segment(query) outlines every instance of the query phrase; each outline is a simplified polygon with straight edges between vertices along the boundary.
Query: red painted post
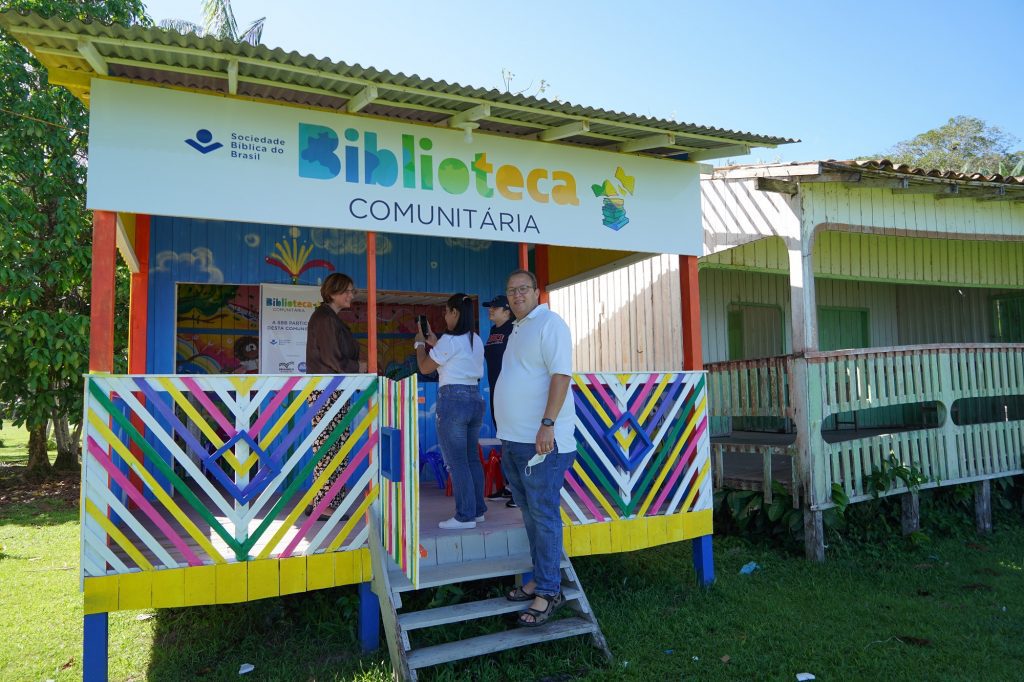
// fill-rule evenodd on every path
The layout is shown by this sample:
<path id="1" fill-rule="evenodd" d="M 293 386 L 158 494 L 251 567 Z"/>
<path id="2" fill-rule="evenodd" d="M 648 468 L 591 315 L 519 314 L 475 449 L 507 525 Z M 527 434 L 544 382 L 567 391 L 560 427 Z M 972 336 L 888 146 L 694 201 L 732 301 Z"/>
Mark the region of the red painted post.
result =
<path id="1" fill-rule="evenodd" d="M 549 282 L 549 273 L 548 246 L 539 244 L 535 246 L 535 262 L 536 276 L 538 280 L 539 294 L 539 302 L 547 305 L 549 298 L 547 289 Z"/>
<path id="2" fill-rule="evenodd" d="M 93 211 L 93 232 L 90 319 L 90 345 L 89 368 L 90 372 L 105 372 L 109 373 L 113 371 L 114 348 L 115 269 L 116 259 L 116 213 L 107 211 Z"/>
<path id="3" fill-rule="evenodd" d="M 150 215 L 136 215 L 136 222 L 134 250 L 139 263 L 139 272 L 131 274 L 130 289 L 128 356 L 128 373 L 133 374 L 146 374 L 147 361 L 148 282 L 150 235 Z"/>
<path id="4" fill-rule="evenodd" d="M 682 305 L 683 349 L 683 370 L 703 370 L 698 270 L 698 261 L 696 256 L 679 256 L 680 289 Z"/>
<path id="5" fill-rule="evenodd" d="M 130 283 L 128 358 L 128 374 L 145 374 L 147 369 L 148 284 L 150 236 L 150 215 L 136 215 L 134 250 L 139 266 L 138 272 L 131 274 Z M 141 434 L 145 434 L 146 427 L 140 416 L 132 412 L 130 419 L 132 426 Z M 141 447 L 133 440 L 130 444 L 130 451 L 145 467 L 145 455 Z M 143 491 L 143 481 L 133 469 L 128 478 L 138 491 Z M 147 398 L 140 392 L 136 392 L 135 397 L 144 406 Z M 138 505 L 130 499 L 128 507 L 132 509 Z"/>
<path id="6" fill-rule="evenodd" d="M 368 352 L 367 372 L 377 373 L 377 357 L 378 353 L 377 338 L 377 286 L 376 247 L 376 232 L 367 232 L 367 318 Z"/>
<path id="7" fill-rule="evenodd" d="M 525 270 L 529 270 L 529 253 L 528 244 L 524 243 L 519 243 L 519 269 Z"/>

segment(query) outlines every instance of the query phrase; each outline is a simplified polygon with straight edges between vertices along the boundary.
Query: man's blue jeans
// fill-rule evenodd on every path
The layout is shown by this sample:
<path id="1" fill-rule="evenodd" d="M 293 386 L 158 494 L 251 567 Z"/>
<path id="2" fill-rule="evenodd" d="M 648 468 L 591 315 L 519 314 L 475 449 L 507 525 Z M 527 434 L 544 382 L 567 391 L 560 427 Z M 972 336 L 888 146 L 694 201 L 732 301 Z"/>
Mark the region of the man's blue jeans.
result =
<path id="1" fill-rule="evenodd" d="M 478 452 L 478 440 L 484 412 L 484 400 L 476 386 L 449 384 L 439 388 L 436 406 L 436 426 L 442 454 L 451 476 L 456 509 L 455 519 L 463 522 L 474 521 L 476 517 L 484 515 L 487 510 L 483 495 L 484 475 Z"/>
<path id="2" fill-rule="evenodd" d="M 530 468 L 529 475 L 526 471 L 527 462 L 536 454 L 535 444 L 502 441 L 502 468 L 514 499 L 521 509 L 530 546 L 536 586 L 535 593 L 546 596 L 557 595 L 561 590 L 560 560 L 563 550 L 563 531 L 560 513 L 560 493 L 566 472 L 573 462 L 576 452 L 552 453 L 546 456 L 542 462 Z"/>

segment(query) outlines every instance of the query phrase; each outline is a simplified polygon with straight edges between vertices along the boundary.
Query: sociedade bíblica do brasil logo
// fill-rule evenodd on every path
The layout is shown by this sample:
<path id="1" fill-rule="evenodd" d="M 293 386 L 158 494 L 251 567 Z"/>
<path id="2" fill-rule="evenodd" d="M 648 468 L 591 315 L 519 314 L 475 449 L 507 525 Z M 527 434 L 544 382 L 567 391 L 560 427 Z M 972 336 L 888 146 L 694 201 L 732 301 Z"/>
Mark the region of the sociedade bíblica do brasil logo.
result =
<path id="1" fill-rule="evenodd" d="M 284 154 L 286 142 L 278 137 L 235 131 L 231 131 L 228 151 L 232 159 L 247 161 L 259 161 L 264 153 L 275 155 Z M 197 130 L 194 138 L 190 138 L 183 140 L 186 144 L 204 156 L 224 147 L 224 144 L 216 140 L 210 130 L 203 128 Z"/>
<path id="2" fill-rule="evenodd" d="M 574 206 L 580 205 L 575 177 L 569 171 L 534 168 L 525 173 L 513 164 L 497 165 L 483 153 L 475 153 L 471 163 L 450 156 L 435 164 L 432 139 L 408 134 L 401 134 L 400 153 L 380 147 L 377 133 L 346 128 L 343 133 L 346 143 L 340 151 L 341 141 L 336 131 L 323 125 L 299 123 L 299 177 L 331 181 L 343 174 L 346 183 L 429 191 L 435 190 L 438 186 L 450 195 L 460 195 L 469 191 L 471 183 L 479 197 L 492 198 L 496 192 L 509 201 L 521 201 L 528 197 L 535 203 Z M 377 200 L 371 202 L 358 196 L 348 203 L 352 217 L 382 221 L 418 220 L 421 224 L 452 227 L 483 228 L 489 227 L 496 231 L 541 232 L 533 215 L 499 212 L 496 221 L 490 210 L 479 216 L 480 210 Z M 604 225 L 617 230 L 629 222 L 615 187 L 607 180 L 601 185 L 593 185 L 595 196 L 604 197 L 603 206 Z M 635 181 L 619 167 L 615 176 L 620 182 L 619 189 L 632 195 Z M 609 193 L 598 194 L 598 186 Z"/>

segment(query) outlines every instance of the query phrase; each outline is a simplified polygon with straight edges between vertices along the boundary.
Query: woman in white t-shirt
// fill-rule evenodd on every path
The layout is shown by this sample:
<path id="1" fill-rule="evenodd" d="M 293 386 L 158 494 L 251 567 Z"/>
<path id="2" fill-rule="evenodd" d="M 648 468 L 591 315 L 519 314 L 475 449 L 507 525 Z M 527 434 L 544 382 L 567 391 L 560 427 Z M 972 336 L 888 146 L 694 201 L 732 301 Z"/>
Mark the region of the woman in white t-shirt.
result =
<path id="1" fill-rule="evenodd" d="M 436 424 L 441 451 L 451 476 L 456 509 L 453 517 L 439 523 L 440 528 L 450 530 L 472 529 L 482 521 L 487 508 L 483 496 L 484 474 L 478 453 L 478 440 L 484 412 L 484 400 L 479 391 L 478 382 L 483 375 L 484 343 L 474 331 L 475 304 L 469 296 L 459 293 L 448 298 L 444 316 L 448 331 L 438 339 L 429 329 L 425 338 L 420 330 L 416 335 L 415 349 L 419 371 L 427 375 L 436 370 L 439 376 L 439 386 L 436 407 Z M 428 354 L 426 345 L 432 346 Z"/>

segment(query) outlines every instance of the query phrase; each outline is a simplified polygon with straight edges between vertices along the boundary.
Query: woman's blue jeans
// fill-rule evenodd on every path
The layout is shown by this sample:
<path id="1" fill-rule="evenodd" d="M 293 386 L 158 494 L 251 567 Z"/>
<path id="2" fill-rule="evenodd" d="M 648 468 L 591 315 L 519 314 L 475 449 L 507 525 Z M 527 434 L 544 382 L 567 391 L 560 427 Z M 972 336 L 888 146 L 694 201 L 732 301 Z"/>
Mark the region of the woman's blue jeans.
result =
<path id="1" fill-rule="evenodd" d="M 484 474 L 478 451 L 479 435 L 484 412 L 484 400 L 476 386 L 449 384 L 439 388 L 436 406 L 436 426 L 442 454 L 451 476 L 456 509 L 455 519 L 463 522 L 474 521 L 476 517 L 484 515 L 487 510 L 483 495 L 484 483 Z"/>
<path id="2" fill-rule="evenodd" d="M 502 469 L 516 502 L 521 510 L 529 542 L 536 586 L 535 593 L 547 596 L 557 595 L 561 590 L 560 562 L 563 549 L 563 529 L 560 514 L 560 492 L 563 485 L 566 472 L 574 460 L 575 452 L 551 453 L 526 473 L 527 462 L 536 454 L 535 444 L 502 441 Z"/>

